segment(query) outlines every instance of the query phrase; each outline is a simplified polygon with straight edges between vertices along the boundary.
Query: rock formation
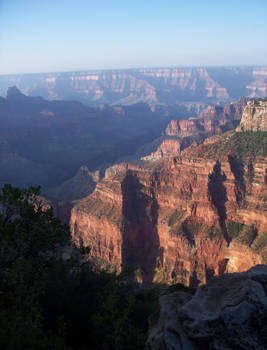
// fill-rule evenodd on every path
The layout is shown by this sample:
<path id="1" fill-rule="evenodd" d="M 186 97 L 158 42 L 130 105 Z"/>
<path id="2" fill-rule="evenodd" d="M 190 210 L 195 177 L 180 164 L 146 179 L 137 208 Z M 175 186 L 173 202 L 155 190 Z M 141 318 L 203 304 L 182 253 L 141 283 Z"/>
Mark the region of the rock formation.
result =
<path id="1" fill-rule="evenodd" d="M 266 295 L 267 285 L 267 265 L 259 265 L 246 272 L 230 274 L 214 277 L 205 285 L 199 288 L 193 296 L 189 293 L 177 292 L 164 296 L 160 298 L 160 306 L 159 317 L 156 323 L 151 327 L 147 344 L 149 350 L 200 350 L 204 349 L 251 350 L 266 350 L 267 338 L 267 299 Z"/>
<path id="2" fill-rule="evenodd" d="M 248 99 L 246 98 L 242 98 L 238 101 L 222 107 L 223 106 L 209 106 L 201 113 L 199 117 L 191 117 L 187 120 L 171 120 L 169 124 L 168 124 L 164 133 L 164 138 L 162 142 L 155 151 L 151 152 L 151 154 L 140 158 L 143 160 L 157 160 L 165 157 L 178 156 L 180 152 L 192 144 L 197 145 L 201 144 L 206 138 L 216 134 L 221 134 L 226 131 L 235 129 L 234 128 L 239 124 L 243 111 L 246 106 Z"/>
<path id="3" fill-rule="evenodd" d="M 207 137 L 225 132 L 225 131 L 234 129 L 239 122 L 242 116 L 243 111 L 246 106 L 248 99 L 242 97 L 239 101 L 230 104 L 223 107 L 221 106 L 209 106 L 197 117 L 192 117 L 187 120 L 172 120 L 168 125 L 164 133 L 168 136 L 176 136 L 180 138 L 202 134 L 205 134 L 205 137 Z"/>
<path id="4" fill-rule="evenodd" d="M 178 156 L 180 154 L 181 146 L 181 141 L 177 139 L 171 138 L 165 138 L 159 146 L 156 151 L 151 153 L 150 155 L 142 157 L 141 159 L 144 160 L 156 160 L 162 158 L 166 158 Z"/>
<path id="5" fill-rule="evenodd" d="M 80 201 L 72 209 L 70 223 L 73 236 L 77 244 L 93 247 L 90 254 L 104 266 L 110 266 L 119 271 L 123 268 L 132 268 L 139 272 L 139 279 L 146 283 L 158 282 L 181 283 L 193 286 L 206 282 L 211 276 L 229 272 L 243 271 L 266 260 L 267 226 L 266 214 L 267 206 L 266 168 L 267 160 L 265 153 L 255 152 L 253 157 L 249 155 L 242 159 L 234 145 L 241 140 L 235 138 L 244 136 L 231 132 L 226 134 L 215 136 L 196 148 L 192 146 L 185 150 L 180 157 L 167 158 L 141 165 L 122 164 L 109 169 L 104 179 L 97 184 L 95 190 L 91 195 Z M 266 146 L 266 137 L 263 141 Z"/>
<path id="6" fill-rule="evenodd" d="M 64 100 L 69 99 L 78 100 L 91 106 L 105 104 L 127 105 L 142 102 L 147 103 L 151 106 L 159 106 L 163 105 L 182 106 L 196 113 L 200 112 L 199 106 L 203 106 L 212 103 L 219 104 L 238 99 L 242 96 L 257 97 L 263 97 L 267 95 L 267 86 L 266 82 L 267 67 L 209 67 L 165 68 L 148 68 L 125 70 L 88 71 L 74 72 L 0 76 L 0 95 L 4 96 L 8 87 L 16 84 L 26 95 L 39 96 L 53 100 Z"/>
<path id="7" fill-rule="evenodd" d="M 240 125 L 237 129 L 237 131 L 267 131 L 267 98 L 263 100 L 255 100 L 249 101 L 243 113 Z"/>

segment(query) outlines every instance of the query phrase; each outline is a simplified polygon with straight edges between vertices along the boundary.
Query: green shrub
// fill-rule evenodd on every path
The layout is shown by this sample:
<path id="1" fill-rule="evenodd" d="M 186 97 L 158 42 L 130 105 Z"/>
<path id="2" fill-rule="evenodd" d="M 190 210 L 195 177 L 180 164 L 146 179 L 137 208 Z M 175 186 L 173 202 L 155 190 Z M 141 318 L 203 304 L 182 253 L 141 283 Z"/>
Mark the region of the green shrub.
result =
<path id="1" fill-rule="evenodd" d="M 218 238 L 222 236 L 222 230 L 215 226 L 207 226 L 205 231 L 208 235 L 210 239 L 214 239 Z"/>
<path id="2" fill-rule="evenodd" d="M 153 295 L 145 291 L 136 292 L 136 286 L 131 285 L 126 274 L 118 275 L 93 269 L 91 263 L 84 263 L 82 259 L 72 258 L 64 262 L 58 254 L 58 248 L 63 246 L 78 253 L 76 249 L 71 245 L 71 237 L 68 227 L 55 218 L 51 209 L 45 210 L 37 205 L 40 188 L 30 188 L 26 190 L 22 190 L 6 185 L 0 195 L 1 212 L 0 221 L 0 348 L 8 350 L 44 350 L 48 349 L 65 350 L 103 349 L 108 350 L 118 349 L 123 350 L 140 350 L 145 349 L 145 341 L 148 328 L 148 316 L 154 309 L 158 295 Z M 88 249 L 79 250 L 79 254 L 88 253 Z"/>
<path id="3" fill-rule="evenodd" d="M 264 232 L 264 233 L 256 238 L 252 246 L 253 249 L 257 252 L 261 251 L 267 244 L 267 232 Z"/>
<path id="4" fill-rule="evenodd" d="M 179 236 L 185 236 L 185 234 L 182 224 L 179 224 L 170 229 L 169 233 L 172 235 Z"/>
<path id="5" fill-rule="evenodd" d="M 267 264 L 267 251 L 265 251 L 261 253 L 262 261 L 263 264 Z"/>
<path id="6" fill-rule="evenodd" d="M 187 210 L 176 210 L 170 217 L 168 221 L 168 226 L 172 226 L 176 223 L 181 220 L 184 215 L 186 211 Z"/>
<path id="7" fill-rule="evenodd" d="M 257 231 L 253 225 L 249 226 L 245 226 L 244 224 L 244 227 L 237 239 L 243 244 L 247 246 L 251 246 L 251 245 L 255 239 L 257 235 Z"/>
<path id="8" fill-rule="evenodd" d="M 226 223 L 228 235 L 229 235 L 231 239 L 237 238 L 242 230 L 244 225 L 240 223 L 233 221 L 227 221 Z"/>

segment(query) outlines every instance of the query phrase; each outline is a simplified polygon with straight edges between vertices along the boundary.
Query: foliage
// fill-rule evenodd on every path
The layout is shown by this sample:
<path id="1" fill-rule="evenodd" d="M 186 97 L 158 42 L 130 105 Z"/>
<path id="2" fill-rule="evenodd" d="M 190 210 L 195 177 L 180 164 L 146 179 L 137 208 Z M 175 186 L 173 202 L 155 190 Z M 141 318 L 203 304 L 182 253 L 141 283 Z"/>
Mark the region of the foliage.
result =
<path id="1" fill-rule="evenodd" d="M 168 221 L 168 226 L 172 226 L 176 223 L 180 221 L 184 215 L 186 211 L 187 210 L 176 210 L 170 217 Z"/>
<path id="2" fill-rule="evenodd" d="M 53 216 L 52 209 L 45 209 L 40 202 L 39 194 L 40 188 L 31 188 L 23 190 L 6 185 L 3 189 L 0 198 L 0 251 L 0 348 L 8 350 L 44 350 L 48 349 L 63 350 L 103 349 L 107 350 L 144 349 L 146 333 L 148 328 L 147 319 L 149 315 L 156 307 L 158 293 L 137 291 L 127 281 L 127 276 L 122 274 L 118 276 L 114 274 L 93 270 L 89 263 L 81 263 L 82 259 L 75 259 L 63 260 L 58 253 L 58 248 L 63 246 L 73 249 L 69 229 Z"/>
<path id="3" fill-rule="evenodd" d="M 248 226 L 244 225 L 244 227 L 239 236 L 238 237 L 238 241 L 239 241 L 243 244 L 247 246 L 251 246 L 251 245 L 255 239 L 257 235 L 257 231 L 253 225 Z"/>
<path id="4" fill-rule="evenodd" d="M 251 162 L 256 156 L 267 156 L 267 131 L 246 131 L 244 132 L 226 133 L 220 136 L 216 142 L 211 145 L 207 144 L 203 144 L 198 148 L 199 152 L 199 156 L 204 156 L 208 158 L 215 159 L 221 159 L 225 157 L 228 153 L 234 154 L 240 159 L 250 159 Z"/>
<path id="5" fill-rule="evenodd" d="M 253 243 L 252 248 L 257 252 L 261 251 L 262 249 L 266 247 L 267 243 L 267 232 L 263 232 L 263 234 L 262 234 L 256 238 L 254 242 Z"/>
<path id="6" fill-rule="evenodd" d="M 234 148 L 234 149 L 239 156 L 245 158 L 249 156 L 253 157 L 256 156 L 261 155 L 266 156 L 267 154 L 267 132 L 261 131 L 245 131 L 247 132 L 243 132 L 235 133 L 232 138 L 231 142 Z"/>
<path id="7" fill-rule="evenodd" d="M 265 251 L 261 253 L 262 261 L 263 264 L 267 264 L 267 251 Z"/>
<path id="8" fill-rule="evenodd" d="M 257 229 L 252 225 L 249 226 L 244 224 L 229 220 L 226 223 L 228 234 L 232 239 L 236 239 L 237 240 L 242 244 L 246 245 L 247 246 L 251 246 L 252 244 L 255 240 L 257 236 Z"/>
<path id="9" fill-rule="evenodd" d="M 208 235 L 210 239 L 212 239 L 221 238 L 222 236 L 222 230 L 219 228 L 215 226 L 207 226 L 205 230 L 205 231 Z"/>
<path id="10" fill-rule="evenodd" d="M 244 225 L 240 223 L 233 221 L 228 220 L 226 224 L 227 228 L 228 235 L 232 238 L 231 239 L 237 238 L 242 230 Z"/>

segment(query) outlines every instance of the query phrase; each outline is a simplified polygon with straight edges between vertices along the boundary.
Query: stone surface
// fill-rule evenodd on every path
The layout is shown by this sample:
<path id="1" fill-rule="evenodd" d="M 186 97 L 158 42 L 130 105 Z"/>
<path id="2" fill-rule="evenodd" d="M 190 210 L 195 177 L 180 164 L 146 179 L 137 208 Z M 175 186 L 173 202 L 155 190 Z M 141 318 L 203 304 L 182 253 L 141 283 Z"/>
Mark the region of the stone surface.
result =
<path id="1" fill-rule="evenodd" d="M 40 96 L 51 99 L 75 99 L 90 105 L 110 104 L 127 105 L 142 102 L 148 103 L 152 106 L 161 105 L 183 106 L 195 112 L 201 111 L 197 107 L 213 103 L 223 103 L 238 99 L 242 96 L 263 97 L 267 96 L 267 86 L 266 82 L 267 66 L 261 67 L 207 67 L 163 68 L 146 68 L 123 70 L 90 71 L 55 73 L 49 73 L 26 75 L 8 75 L 0 77 L 0 95 L 5 95 L 8 86 L 16 85 L 25 93 L 34 96 Z"/>
<path id="2" fill-rule="evenodd" d="M 248 99 L 242 98 L 234 103 L 232 103 L 223 107 L 221 106 L 209 106 L 198 116 L 200 117 L 189 118 L 189 120 L 172 120 L 168 125 L 164 133 L 168 136 L 176 136 L 182 138 L 190 136 L 194 136 L 200 134 L 204 134 L 205 138 L 209 137 L 215 134 L 220 134 L 228 130 L 232 130 L 239 122 L 242 116 L 243 111 L 246 106 Z"/>
<path id="3" fill-rule="evenodd" d="M 237 129 L 239 131 L 267 131 L 267 99 L 263 100 L 257 100 L 249 101 L 243 113 L 240 125 Z"/>
<path id="4" fill-rule="evenodd" d="M 246 272 L 231 274 L 215 277 L 205 285 L 199 288 L 193 296 L 188 293 L 177 292 L 161 297 L 159 319 L 150 330 L 147 345 L 149 350 L 197 350 L 208 349 L 217 350 L 221 349 L 228 350 L 262 350 L 266 349 L 267 339 L 267 265 L 259 265 Z"/>
<path id="5" fill-rule="evenodd" d="M 262 263 L 263 254 L 266 248 L 265 236 L 267 231 L 266 209 L 267 187 L 265 182 L 267 158 L 261 157 L 253 158 L 254 177 L 252 182 L 248 181 L 248 162 L 252 161 L 247 159 L 242 168 L 244 172 L 241 186 L 237 179 L 236 174 L 228 154 L 221 159 L 208 157 L 208 151 L 196 156 L 199 146 L 192 148 L 191 153 L 185 151 L 181 157 L 166 158 L 141 165 L 122 164 L 109 168 L 104 179 L 97 184 L 93 193 L 75 204 L 71 212 L 70 226 L 74 238 L 77 244 L 92 247 L 91 256 L 101 262 L 102 266 L 108 266 L 119 271 L 123 268 L 130 268 L 141 271 L 143 282 L 148 284 L 153 282 L 166 283 L 182 283 L 193 286 L 204 283 L 214 275 L 230 272 L 244 271 L 257 264 Z M 205 146 L 214 150 L 214 143 L 225 139 L 226 135 L 218 135 L 216 140 Z M 265 243 L 260 246 L 253 246 L 257 239 Z M 248 235 L 249 242 L 245 243 Z"/>

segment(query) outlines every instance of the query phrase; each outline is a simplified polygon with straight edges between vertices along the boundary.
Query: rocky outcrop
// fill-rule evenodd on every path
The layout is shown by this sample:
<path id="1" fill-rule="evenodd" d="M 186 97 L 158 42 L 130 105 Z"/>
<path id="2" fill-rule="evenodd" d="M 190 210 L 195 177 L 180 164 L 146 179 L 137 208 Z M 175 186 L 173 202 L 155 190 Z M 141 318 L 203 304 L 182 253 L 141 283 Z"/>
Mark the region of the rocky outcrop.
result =
<path id="1" fill-rule="evenodd" d="M 164 296 L 160 298 L 160 308 L 158 321 L 150 329 L 147 345 L 149 350 L 200 350 L 204 349 L 251 350 L 266 350 L 267 336 L 267 265 L 259 265 L 246 272 L 230 274 L 213 278 L 205 285 L 199 288 L 193 296 L 189 293 L 177 292 Z"/>
<path id="2" fill-rule="evenodd" d="M 217 134 L 221 134 L 229 130 L 233 130 L 238 125 L 245 107 L 248 100 L 247 98 L 242 98 L 238 101 L 222 107 L 223 106 L 209 106 L 201 113 L 199 117 L 191 117 L 187 120 L 171 120 L 164 133 L 164 139 L 157 149 L 149 155 L 141 158 L 144 160 L 155 160 L 167 157 L 178 156 L 182 150 L 191 145 L 199 145 L 207 138 Z"/>
<path id="3" fill-rule="evenodd" d="M 246 159 L 242 162 L 231 150 L 227 150 L 227 143 L 234 139 L 236 134 L 218 135 L 213 143 L 206 143 L 204 148 L 194 147 L 180 157 L 167 158 L 139 165 L 123 164 L 109 169 L 104 179 L 98 183 L 94 192 L 88 197 L 78 202 L 72 210 L 70 224 L 73 236 L 77 244 L 92 247 L 91 256 L 100 261 L 102 265 L 111 266 L 119 271 L 123 268 L 130 268 L 139 271 L 139 280 L 148 283 L 156 282 L 165 283 L 182 283 L 193 286 L 206 282 L 211 276 L 229 272 L 243 271 L 266 260 L 267 226 L 266 214 L 267 206 L 266 168 L 267 158 L 262 156 Z M 226 146 L 222 154 L 216 151 L 216 144 Z M 215 150 L 215 155 L 209 153 L 210 149 Z M 197 153 L 200 148 L 203 154 Z"/>
<path id="4" fill-rule="evenodd" d="M 267 131 L 267 99 L 263 100 L 253 100 L 248 102 L 246 107 L 244 110 L 240 124 L 240 125 L 237 129 L 237 131 Z"/>
<path id="5" fill-rule="evenodd" d="M 155 152 L 153 152 L 149 155 L 141 158 L 143 160 L 157 160 L 157 159 L 173 157 L 177 156 L 180 154 L 181 144 L 180 140 L 176 139 L 166 139 L 168 138 L 164 139 Z"/>
<path id="6" fill-rule="evenodd" d="M 239 101 L 230 104 L 223 107 L 221 106 L 209 106 L 197 117 L 192 117 L 187 120 L 172 120 L 168 125 L 164 133 L 168 136 L 176 136 L 181 138 L 203 134 L 207 137 L 225 132 L 225 131 L 234 129 L 240 121 L 244 109 L 248 100 L 248 99 L 242 97 Z"/>

